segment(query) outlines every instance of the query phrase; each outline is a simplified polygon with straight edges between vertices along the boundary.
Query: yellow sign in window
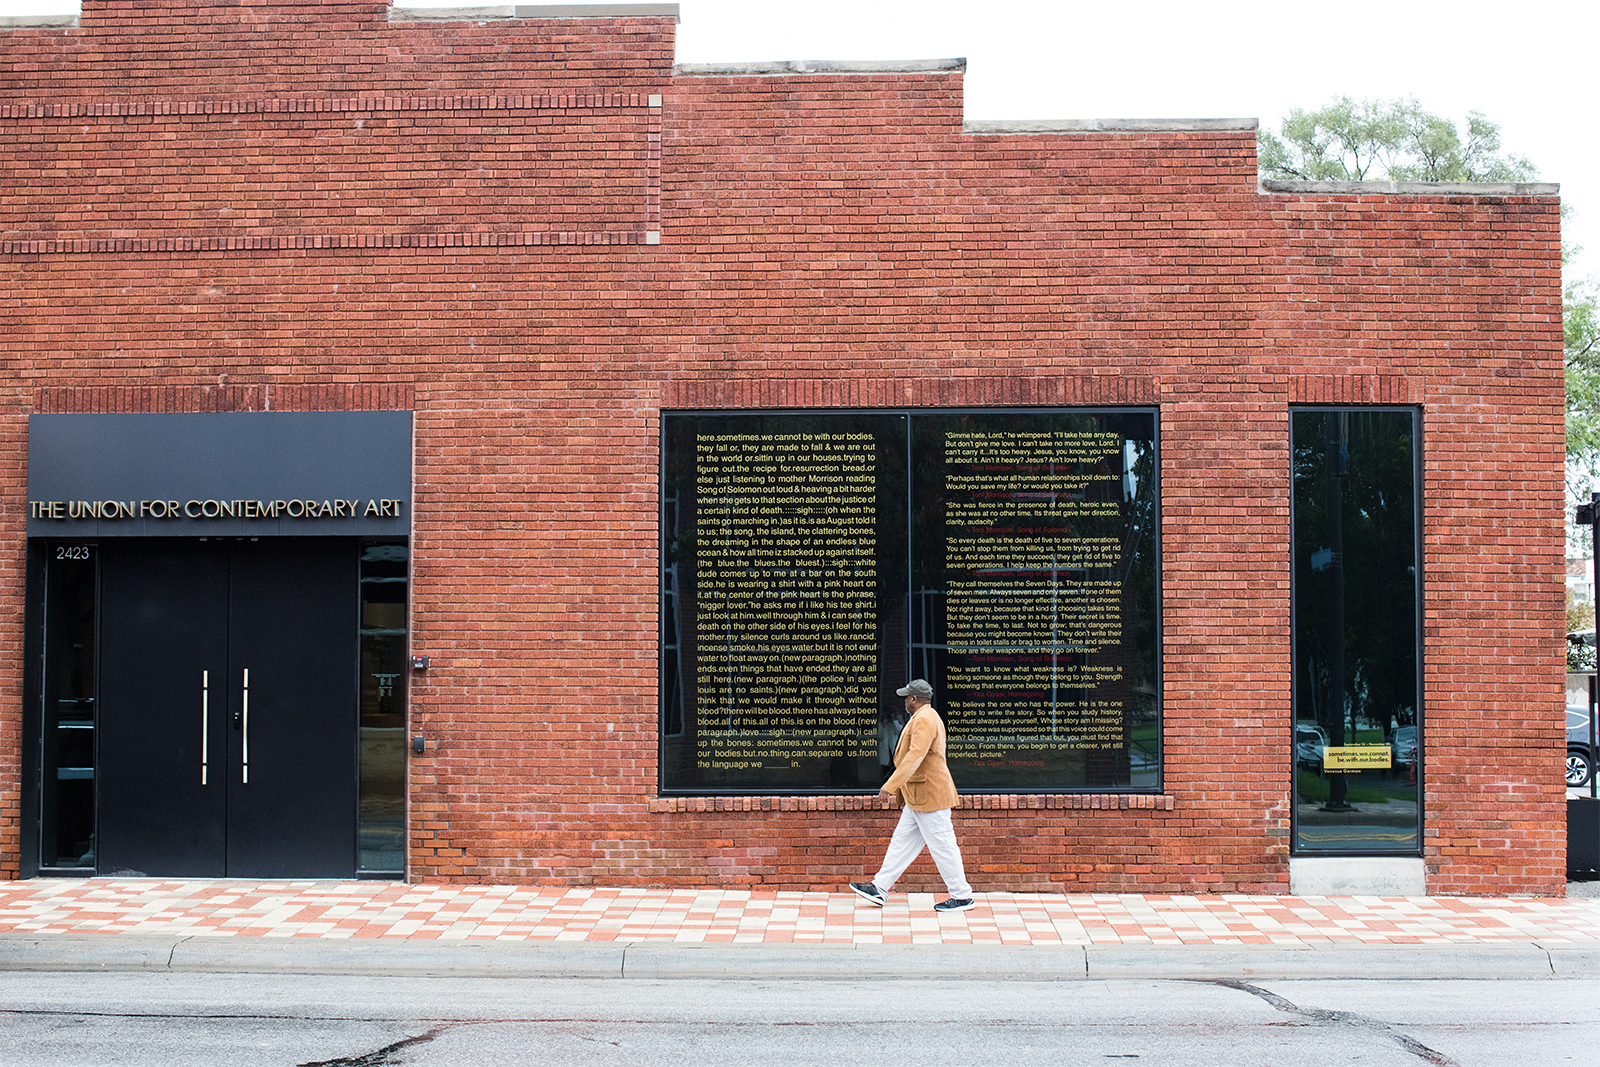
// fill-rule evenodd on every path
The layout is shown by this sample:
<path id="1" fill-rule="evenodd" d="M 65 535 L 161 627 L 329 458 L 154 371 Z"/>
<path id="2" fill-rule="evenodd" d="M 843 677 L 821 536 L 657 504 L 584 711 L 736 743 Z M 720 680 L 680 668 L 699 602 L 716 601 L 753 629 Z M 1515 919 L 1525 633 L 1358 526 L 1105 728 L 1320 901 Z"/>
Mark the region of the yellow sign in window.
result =
<path id="1" fill-rule="evenodd" d="M 1367 769 L 1384 769 L 1392 767 L 1392 751 L 1389 745 L 1359 745 L 1355 746 L 1329 746 L 1324 749 L 1323 760 L 1323 770 L 1328 771 L 1357 771 Z"/>

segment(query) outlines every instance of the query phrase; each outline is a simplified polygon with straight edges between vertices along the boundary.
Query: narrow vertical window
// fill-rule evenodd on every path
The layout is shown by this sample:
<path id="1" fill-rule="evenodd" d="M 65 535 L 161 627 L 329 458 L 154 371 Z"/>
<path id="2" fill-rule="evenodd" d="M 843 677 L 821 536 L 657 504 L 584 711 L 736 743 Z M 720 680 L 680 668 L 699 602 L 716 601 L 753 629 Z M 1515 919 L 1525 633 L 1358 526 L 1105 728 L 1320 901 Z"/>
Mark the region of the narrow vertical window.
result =
<path id="1" fill-rule="evenodd" d="M 47 549 L 45 615 L 46 630 L 43 741 L 41 868 L 78 870 L 95 868 L 95 738 L 97 686 L 96 621 L 97 551 L 92 544 L 53 544 Z"/>
<path id="2" fill-rule="evenodd" d="M 360 776 L 358 846 L 358 872 L 365 874 L 396 874 L 404 871 L 405 812 L 404 807 L 408 549 L 404 544 L 369 544 L 362 547 L 360 569 L 361 611 L 360 636 Z"/>
<path id="3" fill-rule="evenodd" d="M 1294 784 L 1294 848 L 1297 853 L 1417 853 L 1421 839 L 1420 784 L 1423 758 L 1419 663 L 1420 595 L 1417 478 L 1417 416 L 1410 409 L 1305 409 L 1291 413 L 1293 479 L 1294 721 L 1291 759 Z"/>

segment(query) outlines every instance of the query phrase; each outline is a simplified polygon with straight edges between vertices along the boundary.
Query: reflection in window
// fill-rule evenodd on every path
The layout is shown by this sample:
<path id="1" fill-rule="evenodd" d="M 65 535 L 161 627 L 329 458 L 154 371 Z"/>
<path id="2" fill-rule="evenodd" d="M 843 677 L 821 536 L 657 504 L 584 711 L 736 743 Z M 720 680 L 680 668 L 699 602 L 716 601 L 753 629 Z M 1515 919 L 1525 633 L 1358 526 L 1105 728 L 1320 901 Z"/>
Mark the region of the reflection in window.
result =
<path id="1" fill-rule="evenodd" d="M 92 869 L 95 865 L 95 750 L 96 694 L 96 550 L 92 544 L 54 544 L 47 547 L 45 618 L 46 639 L 44 692 L 42 822 L 40 866 L 46 869 Z"/>
<path id="2" fill-rule="evenodd" d="M 360 695 L 360 777 L 358 869 L 361 873 L 402 873 L 404 865 L 405 706 L 408 549 L 405 544 L 371 544 L 363 546 L 360 567 L 361 610 L 360 639 L 361 682 Z"/>
<path id="3" fill-rule="evenodd" d="M 1420 720 L 1416 414 L 1409 409 L 1295 410 L 1291 422 L 1293 475 L 1294 723 L 1292 757 L 1295 786 L 1295 852 L 1414 853 L 1420 849 Z"/>

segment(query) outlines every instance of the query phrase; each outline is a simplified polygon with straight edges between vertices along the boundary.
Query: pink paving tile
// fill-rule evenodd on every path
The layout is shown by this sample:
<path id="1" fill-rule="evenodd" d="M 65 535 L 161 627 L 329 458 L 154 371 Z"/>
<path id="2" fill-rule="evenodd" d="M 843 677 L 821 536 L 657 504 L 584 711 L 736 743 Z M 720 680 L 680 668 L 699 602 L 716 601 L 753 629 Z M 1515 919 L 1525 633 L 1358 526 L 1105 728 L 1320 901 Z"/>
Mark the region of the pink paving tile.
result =
<path id="1" fill-rule="evenodd" d="M 613 940 L 646 937 L 675 938 L 679 931 L 702 930 L 712 939 L 763 937 L 819 941 L 818 929 L 797 931 L 796 922 L 817 923 L 831 940 L 914 938 L 922 942 L 1061 943 L 1058 921 L 1083 931 L 1074 940 L 1192 943 L 1462 942 L 1552 938 L 1576 942 L 1600 942 L 1600 906 L 1592 902 L 1494 899 L 1408 900 L 1267 898 L 998 895 L 957 922 L 912 931 L 905 924 L 925 916 L 900 902 L 884 911 L 856 906 L 853 899 L 825 893 L 718 893 L 714 891 L 641 892 L 615 889 L 548 891 L 476 887 L 421 887 L 326 884 L 120 883 L 97 881 L 80 885 L 22 883 L 0 888 L 0 929 L 118 932 L 172 927 L 212 936 L 317 935 L 300 927 L 315 923 L 330 936 L 437 938 L 447 930 L 459 937 Z M 1197 930 L 1196 918 L 1214 924 Z"/>

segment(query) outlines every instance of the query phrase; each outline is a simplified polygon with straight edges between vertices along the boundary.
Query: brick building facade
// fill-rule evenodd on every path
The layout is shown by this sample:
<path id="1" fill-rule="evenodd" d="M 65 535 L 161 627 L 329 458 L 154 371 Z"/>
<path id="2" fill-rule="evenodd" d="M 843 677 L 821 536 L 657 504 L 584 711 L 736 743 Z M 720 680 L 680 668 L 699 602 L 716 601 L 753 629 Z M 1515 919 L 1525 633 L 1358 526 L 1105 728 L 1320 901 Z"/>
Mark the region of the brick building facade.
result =
<path id="1" fill-rule="evenodd" d="M 1293 809 L 1291 412 L 1324 409 L 1413 411 L 1420 427 L 1420 848 L 1409 851 L 1433 893 L 1556 893 L 1565 876 L 1561 751 L 1563 431 L 1559 205 L 1553 186 L 1262 185 L 1251 120 L 963 124 L 962 63 L 675 68 L 673 10 L 571 13 L 525 7 L 437 21 L 390 12 L 385 4 L 84 0 L 77 24 L 0 31 L 0 271 L 0 538 L 0 873 L 35 874 L 51 776 L 40 704 L 45 550 L 95 539 L 32 524 L 29 448 L 46 415 L 411 412 L 408 651 L 430 662 L 407 673 L 404 875 L 417 880 L 833 887 L 872 868 L 895 815 L 867 792 L 674 796 L 660 778 L 662 412 L 1133 408 L 1157 412 L 1160 426 L 1160 788 L 974 793 L 957 817 L 974 885 L 984 890 L 1283 891 L 1290 885 Z M 919 864 L 906 884 L 931 889 L 938 876 Z"/>

